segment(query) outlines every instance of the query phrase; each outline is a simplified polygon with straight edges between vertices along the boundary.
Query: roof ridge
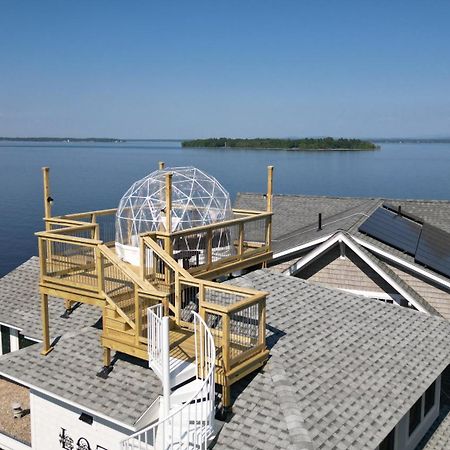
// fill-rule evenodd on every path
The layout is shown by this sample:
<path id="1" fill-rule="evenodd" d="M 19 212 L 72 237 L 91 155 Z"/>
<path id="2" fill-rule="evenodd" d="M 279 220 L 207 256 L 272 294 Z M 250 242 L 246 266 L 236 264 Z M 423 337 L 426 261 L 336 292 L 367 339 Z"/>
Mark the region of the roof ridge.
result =
<path id="1" fill-rule="evenodd" d="M 300 412 L 299 407 L 300 402 L 297 398 L 297 392 L 291 381 L 291 377 L 287 373 L 284 366 L 282 358 L 275 353 L 268 362 L 270 375 L 273 381 L 273 389 L 280 401 L 280 408 L 285 420 L 287 429 L 294 448 L 301 450 L 313 450 L 316 448 L 312 441 L 303 416 Z"/>
<path id="2" fill-rule="evenodd" d="M 443 204 L 450 204 L 450 200 L 442 199 L 413 198 L 398 198 L 379 196 L 354 196 L 320 195 L 294 194 L 282 193 L 276 193 L 273 197 L 285 197 L 302 198 L 321 199 L 356 200 L 378 200 L 387 201 L 410 202 L 432 203 Z M 237 192 L 236 196 L 241 195 L 253 195 L 262 196 L 266 193 L 256 192 Z"/>
<path id="3" fill-rule="evenodd" d="M 379 197 L 374 197 L 368 196 L 370 197 L 360 196 L 343 196 L 321 195 L 294 194 L 281 193 L 277 193 L 272 195 L 275 197 L 285 197 L 290 198 L 288 197 L 300 198 L 323 199 L 332 199 L 345 200 L 350 199 L 355 200 L 379 200 L 383 198 Z M 258 192 L 237 192 L 236 196 L 241 195 L 250 195 L 263 196 L 267 194 Z"/>
<path id="4" fill-rule="evenodd" d="M 431 305 L 412 287 L 407 283 L 398 275 L 385 263 L 362 246 L 355 241 L 351 235 L 346 235 L 360 250 L 363 253 L 375 263 L 383 271 L 397 283 L 406 291 L 414 297 L 417 302 L 431 313 L 440 317 L 443 317 L 441 313 L 439 312 Z"/>
<path id="5" fill-rule="evenodd" d="M 377 199 L 369 199 L 361 204 L 352 206 L 332 215 L 323 216 L 322 223 L 322 228 L 324 229 L 328 226 L 334 224 L 333 219 L 337 222 L 346 220 L 353 216 L 359 216 L 355 219 L 355 223 L 351 225 L 348 229 L 354 228 L 355 224 L 368 217 L 368 216 L 365 212 L 361 212 L 360 209 L 376 201 L 376 203 L 371 209 L 377 208 L 381 200 Z M 317 220 L 302 227 L 273 239 L 273 242 L 279 242 L 305 233 L 317 229 Z M 341 229 L 340 228 L 331 232 L 334 233 Z"/>

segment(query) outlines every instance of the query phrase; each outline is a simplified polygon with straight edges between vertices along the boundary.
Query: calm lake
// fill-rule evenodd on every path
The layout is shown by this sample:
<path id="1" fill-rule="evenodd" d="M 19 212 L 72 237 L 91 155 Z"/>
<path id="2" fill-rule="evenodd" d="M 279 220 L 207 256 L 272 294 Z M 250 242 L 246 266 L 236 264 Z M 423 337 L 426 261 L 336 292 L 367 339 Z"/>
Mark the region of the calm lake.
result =
<path id="1" fill-rule="evenodd" d="M 177 142 L 157 141 L 133 141 L 116 144 L 96 144 L 0 142 L 0 276 L 5 274 L 37 252 L 35 231 L 43 229 L 43 208 L 41 166 L 50 166 L 52 196 L 55 200 L 53 210 L 57 214 L 116 207 L 122 195 L 132 183 L 156 169 L 160 160 L 165 161 L 167 166 L 194 165 L 215 176 L 234 197 L 237 192 L 264 192 L 266 188 L 266 165 L 275 165 L 274 193 L 345 196 L 379 196 L 401 198 L 450 199 L 450 144 L 382 144 L 380 151 L 356 152 L 300 152 L 265 150 L 182 149 Z"/>

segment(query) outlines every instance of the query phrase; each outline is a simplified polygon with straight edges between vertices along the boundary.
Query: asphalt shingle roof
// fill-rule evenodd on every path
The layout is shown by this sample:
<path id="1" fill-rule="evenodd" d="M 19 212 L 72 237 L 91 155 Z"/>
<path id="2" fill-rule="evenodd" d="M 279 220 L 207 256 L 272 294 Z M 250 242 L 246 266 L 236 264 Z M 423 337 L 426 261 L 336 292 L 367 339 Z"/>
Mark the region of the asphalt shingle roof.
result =
<path id="1" fill-rule="evenodd" d="M 320 196 L 282 195 L 274 195 L 273 202 L 274 215 L 273 220 L 273 248 L 275 254 L 332 234 L 338 231 L 347 231 L 353 236 L 375 246 L 380 249 L 406 261 L 431 274 L 436 275 L 434 271 L 416 263 L 413 257 L 382 242 L 362 233 L 358 229 L 362 222 L 378 207 L 385 203 L 395 207 L 402 206 L 403 211 L 407 212 L 423 219 L 428 223 L 450 233 L 450 201 L 442 200 L 426 200 L 371 198 L 336 197 Z M 265 208 L 265 199 L 261 194 L 253 193 L 238 193 L 235 204 L 236 208 L 258 209 Z M 318 213 L 322 213 L 323 230 L 317 230 Z M 441 274 L 437 274 L 444 278 Z"/>
<path id="2" fill-rule="evenodd" d="M 237 394 L 231 421 L 225 425 L 218 439 L 217 449 L 242 449 L 249 441 L 255 449 L 277 448 L 352 449 L 374 449 L 398 422 L 418 398 L 450 362 L 450 324 L 441 318 L 317 286 L 295 278 L 262 270 L 248 274 L 232 282 L 270 292 L 267 304 L 268 344 L 271 348 L 271 357 L 263 371 L 238 383 Z"/>
<path id="3" fill-rule="evenodd" d="M 13 378 L 25 385 L 59 397 L 89 410 L 113 419 L 131 428 L 141 416 L 162 392 L 161 384 L 155 373 L 143 362 L 124 355 L 119 354 L 112 371 L 106 380 L 96 376 L 102 367 L 102 348 L 100 344 L 100 330 L 90 327 L 73 333 L 66 333 L 58 342 L 47 356 L 41 356 L 39 344 L 0 357 L 0 375 Z"/>
<path id="4" fill-rule="evenodd" d="M 0 279 L 0 322 L 20 329 L 22 334 L 33 339 L 42 340 L 42 333 L 40 311 L 40 298 L 38 289 L 39 275 L 39 257 L 32 257 L 20 266 Z M 72 332 L 96 323 L 101 318 L 101 310 L 89 305 L 79 304 L 67 319 L 60 317 L 65 311 L 63 300 L 49 297 L 49 310 L 50 332 L 53 339 L 67 332 Z"/>
<path id="5" fill-rule="evenodd" d="M 282 237 L 288 237 L 291 233 L 295 233 L 305 227 L 310 228 L 314 224 L 317 229 L 318 218 L 318 214 L 321 213 L 323 218 L 337 215 L 353 208 L 360 207 L 375 199 L 359 198 L 349 198 L 310 196 L 290 195 L 274 195 L 273 200 L 273 208 L 274 212 L 273 221 L 273 237 L 274 241 L 278 241 Z M 238 193 L 235 203 L 235 207 L 242 209 L 265 210 L 266 206 L 266 201 L 262 194 L 244 193 Z"/>

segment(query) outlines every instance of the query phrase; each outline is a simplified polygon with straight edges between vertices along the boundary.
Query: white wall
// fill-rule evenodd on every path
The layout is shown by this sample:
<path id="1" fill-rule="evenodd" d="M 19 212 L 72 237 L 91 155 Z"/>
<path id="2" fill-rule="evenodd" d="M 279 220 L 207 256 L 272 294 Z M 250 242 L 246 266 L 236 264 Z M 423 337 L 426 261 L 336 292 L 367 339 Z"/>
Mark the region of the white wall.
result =
<path id="1" fill-rule="evenodd" d="M 32 390 L 30 393 L 30 400 L 32 436 L 32 450 L 60 450 L 63 448 L 60 442 L 60 437 L 63 428 L 73 441 L 73 448 L 77 448 L 77 442 L 83 438 L 88 441 L 91 450 L 120 450 L 120 441 L 133 433 L 130 431 L 117 425 L 95 416 L 92 425 L 90 425 L 79 420 L 80 415 L 83 411 L 61 402 L 50 397 Z M 86 445 L 86 441 L 79 442 Z M 106 391 L 104 395 L 109 395 Z M 112 403 L 115 400 L 111 398 Z"/>
<path id="2" fill-rule="evenodd" d="M 19 332 L 17 329 L 11 328 L 10 329 L 10 336 L 11 348 L 11 352 L 13 352 L 19 350 Z"/>

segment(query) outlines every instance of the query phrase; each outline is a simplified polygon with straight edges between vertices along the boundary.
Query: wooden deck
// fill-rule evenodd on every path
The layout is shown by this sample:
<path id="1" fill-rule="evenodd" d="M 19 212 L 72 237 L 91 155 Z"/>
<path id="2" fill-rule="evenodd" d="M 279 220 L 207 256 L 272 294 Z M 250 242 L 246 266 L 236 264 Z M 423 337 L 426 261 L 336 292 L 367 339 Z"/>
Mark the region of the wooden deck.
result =
<path id="1" fill-rule="evenodd" d="M 111 359 L 111 349 L 147 360 L 147 308 L 162 303 L 165 316 L 171 317 L 170 344 L 170 357 L 182 360 L 193 360 L 195 356 L 195 339 L 190 311 L 196 311 L 207 325 L 213 335 L 217 352 L 217 364 L 216 381 L 224 386 L 224 405 L 230 402 L 229 386 L 236 381 L 264 364 L 268 356 L 265 340 L 266 293 L 247 288 L 210 281 L 238 270 L 265 264 L 271 258 L 272 176 L 269 168 L 267 204 L 266 211 L 234 210 L 234 219 L 184 230 L 173 231 L 170 222 L 171 214 L 166 214 L 167 223 L 158 231 L 139 235 L 140 259 L 139 267 L 126 263 L 118 257 L 111 242 L 114 237 L 114 219 L 117 209 L 102 210 L 52 217 L 48 181 L 48 169 L 44 170 L 45 231 L 36 233 L 38 240 L 41 272 L 40 277 L 41 309 L 43 329 L 43 356 L 51 351 L 49 330 L 48 295 L 64 299 L 69 307 L 71 302 L 79 302 L 101 307 L 103 314 L 103 328 L 101 343 L 104 349 L 103 364 L 109 366 Z M 201 257 L 176 261 L 178 253 L 174 250 L 180 242 L 189 242 L 200 237 L 202 242 Z M 215 252 L 215 236 L 224 230 L 235 239 L 229 241 L 233 248 L 227 256 Z M 166 188 L 166 206 L 171 209 L 171 190 Z"/>

